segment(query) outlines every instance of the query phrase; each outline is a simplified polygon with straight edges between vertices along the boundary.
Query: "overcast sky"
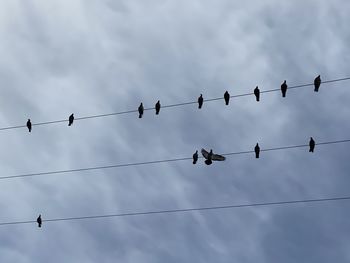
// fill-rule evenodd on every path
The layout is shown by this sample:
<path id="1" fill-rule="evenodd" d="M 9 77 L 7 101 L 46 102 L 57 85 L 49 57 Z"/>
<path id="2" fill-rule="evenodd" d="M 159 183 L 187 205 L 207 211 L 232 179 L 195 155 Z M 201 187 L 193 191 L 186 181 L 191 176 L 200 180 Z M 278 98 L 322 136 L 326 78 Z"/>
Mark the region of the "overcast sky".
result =
<path id="1" fill-rule="evenodd" d="M 205 98 L 221 97 L 227 89 L 231 95 L 251 92 L 258 84 L 261 90 L 278 88 L 285 78 L 290 86 L 311 83 L 318 74 L 325 80 L 349 77 L 350 45 L 349 16 L 350 2 L 345 0 L 266 1 L 200 0 L 130 0 L 2 0 L 0 6 L 0 127 L 24 125 L 29 117 L 34 122 L 67 119 L 72 112 L 77 117 L 137 109 L 141 101 L 147 107 L 153 107 L 158 100 L 164 105 L 196 100 L 201 92 Z M 262 94 L 259 104 L 252 95 L 233 99 L 227 107 L 223 100 L 207 102 L 200 111 L 196 105 L 162 109 L 159 116 L 147 110 L 141 120 L 136 113 L 77 121 L 70 127 L 65 123 L 33 127 L 32 134 L 25 128 L 0 131 L 0 176 L 186 157 L 203 147 L 221 153 L 252 150 L 257 142 L 264 148 L 308 143 L 311 135 L 317 142 L 350 139 L 349 81 L 321 85 L 320 92 L 314 93 L 312 87 L 287 91 L 287 98 L 282 98 L 280 92 Z M 138 262 L 220 262 L 267 263 L 276 262 L 341 263 L 350 261 L 350 202 L 339 202 L 157 215 L 79 221 L 45 222 L 40 230 L 36 224 L 0 226 L 0 262 Z M 43 219 L 130 212 L 343 196 L 350 194 L 348 144 L 317 146 L 313 155 L 305 148 L 263 153 L 257 161 L 253 154 L 230 156 L 226 161 L 207 166 L 201 159 L 196 166 L 189 161 L 6 180 L 0 180 L 0 222 L 35 220 L 41 212 Z"/>

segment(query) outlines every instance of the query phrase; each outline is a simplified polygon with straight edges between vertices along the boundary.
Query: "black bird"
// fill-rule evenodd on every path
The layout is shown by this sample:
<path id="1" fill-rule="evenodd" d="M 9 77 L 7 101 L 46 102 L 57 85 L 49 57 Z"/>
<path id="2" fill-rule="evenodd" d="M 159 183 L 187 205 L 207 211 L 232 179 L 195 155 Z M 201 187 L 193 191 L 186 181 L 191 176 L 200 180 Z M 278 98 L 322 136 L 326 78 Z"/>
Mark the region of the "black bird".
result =
<path id="1" fill-rule="evenodd" d="M 254 94 L 256 98 L 256 101 L 259 101 L 260 99 L 260 91 L 257 85 L 256 88 L 254 90 Z"/>
<path id="2" fill-rule="evenodd" d="M 28 129 L 30 133 L 32 129 L 32 125 L 30 120 L 29 118 L 26 124 L 26 125 Z"/>
<path id="3" fill-rule="evenodd" d="M 198 108 L 201 109 L 203 104 L 203 100 L 204 102 L 203 97 L 201 93 L 200 96 L 198 99 Z"/>
<path id="4" fill-rule="evenodd" d="M 224 96 L 225 104 L 228 105 L 229 103 L 230 97 L 230 95 L 227 90 L 224 94 Z"/>
<path id="5" fill-rule="evenodd" d="M 314 88 L 315 86 L 314 91 L 317 92 L 318 92 L 319 88 L 321 84 L 321 78 L 319 74 L 314 80 Z"/>
<path id="6" fill-rule="evenodd" d="M 161 107 L 160 101 L 158 99 L 158 101 L 155 105 L 156 115 L 158 115 Z"/>
<path id="7" fill-rule="evenodd" d="M 312 137 L 310 137 L 309 146 L 309 152 L 314 152 L 315 144 L 315 142 Z"/>
<path id="8" fill-rule="evenodd" d="M 144 112 L 144 109 L 143 104 L 142 102 L 138 108 L 139 115 L 139 119 L 140 117 L 141 119 Z"/>
<path id="9" fill-rule="evenodd" d="M 254 149 L 255 153 L 255 157 L 258 158 L 259 158 L 260 148 L 258 144 L 259 143 L 257 143 Z"/>
<path id="10" fill-rule="evenodd" d="M 36 221 L 37 221 L 39 229 L 40 227 L 41 229 L 42 222 L 41 215 L 39 215 L 39 216 Z"/>
<path id="11" fill-rule="evenodd" d="M 73 124 L 74 118 L 74 114 L 71 114 L 69 117 L 69 122 L 68 126 L 71 126 Z"/>
<path id="12" fill-rule="evenodd" d="M 285 79 L 281 86 L 282 97 L 286 97 L 287 87 L 288 87 L 286 83 L 286 81 Z"/>
<path id="13" fill-rule="evenodd" d="M 193 164 L 196 164 L 198 160 L 198 150 L 196 150 L 196 151 L 193 155 Z"/>
<path id="14" fill-rule="evenodd" d="M 225 157 L 221 155 L 215 154 L 213 153 L 212 148 L 209 153 L 204 149 L 202 148 L 201 152 L 204 158 L 206 159 L 205 162 L 207 165 L 211 165 L 212 163 L 212 161 L 224 161 L 225 159 Z"/>

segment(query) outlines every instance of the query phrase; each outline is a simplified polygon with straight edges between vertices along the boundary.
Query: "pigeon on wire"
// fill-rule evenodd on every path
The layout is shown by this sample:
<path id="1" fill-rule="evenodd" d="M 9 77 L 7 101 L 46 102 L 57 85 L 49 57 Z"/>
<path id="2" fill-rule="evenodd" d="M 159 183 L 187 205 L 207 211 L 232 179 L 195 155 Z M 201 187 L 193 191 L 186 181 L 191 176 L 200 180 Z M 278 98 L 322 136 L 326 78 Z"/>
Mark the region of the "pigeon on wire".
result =
<path id="1" fill-rule="evenodd" d="M 287 87 L 288 87 L 286 83 L 286 81 L 285 79 L 281 86 L 282 97 L 286 97 Z"/>
<path id="2" fill-rule="evenodd" d="M 224 98 L 226 106 L 227 105 L 229 105 L 230 95 L 227 90 L 224 94 Z"/>
<path id="3" fill-rule="evenodd" d="M 74 118 L 74 114 L 71 114 L 69 117 L 69 122 L 68 126 L 71 126 L 73 124 Z"/>
<path id="4" fill-rule="evenodd" d="M 159 99 L 155 105 L 156 115 L 158 115 L 160 111 L 161 105 Z"/>
<path id="5" fill-rule="evenodd" d="M 254 90 L 254 94 L 256 98 L 256 101 L 260 101 L 260 91 L 257 85 L 256 88 Z"/>
<path id="6" fill-rule="evenodd" d="M 142 118 L 144 111 L 143 103 L 141 102 L 140 106 L 138 107 L 139 117 L 140 118 Z"/>
<path id="7" fill-rule="evenodd" d="M 198 96 L 198 108 L 201 109 L 203 104 L 203 100 L 204 102 L 203 97 L 201 93 L 199 98 Z"/>
<path id="8" fill-rule="evenodd" d="M 259 147 L 258 143 L 257 143 L 254 149 L 255 153 L 255 157 L 258 158 L 259 158 L 260 151 L 260 147 Z"/>
<path id="9" fill-rule="evenodd" d="M 42 223 L 41 214 L 40 216 L 39 214 L 39 216 L 36 221 L 37 221 L 39 229 L 40 227 L 41 229 Z"/>
<path id="10" fill-rule="evenodd" d="M 196 151 L 193 155 L 193 164 L 196 164 L 198 160 L 198 150 L 196 150 Z"/>
<path id="11" fill-rule="evenodd" d="M 26 125 L 28 129 L 30 133 L 32 129 L 32 124 L 30 119 L 29 118 L 26 124 Z"/>
<path id="12" fill-rule="evenodd" d="M 317 92 L 319 91 L 319 88 L 321 84 L 321 78 L 319 74 L 314 80 L 314 88 L 315 86 L 314 91 Z"/>
<path id="13" fill-rule="evenodd" d="M 207 165 L 211 165 L 212 163 L 212 161 L 224 161 L 226 158 L 223 156 L 218 154 L 214 154 L 212 150 L 212 148 L 209 153 L 204 149 L 202 148 L 201 152 L 204 158 L 206 159 L 205 162 Z"/>
<path id="14" fill-rule="evenodd" d="M 313 138 L 311 137 L 310 136 L 309 147 L 309 152 L 314 152 L 315 144 L 315 142 Z"/>

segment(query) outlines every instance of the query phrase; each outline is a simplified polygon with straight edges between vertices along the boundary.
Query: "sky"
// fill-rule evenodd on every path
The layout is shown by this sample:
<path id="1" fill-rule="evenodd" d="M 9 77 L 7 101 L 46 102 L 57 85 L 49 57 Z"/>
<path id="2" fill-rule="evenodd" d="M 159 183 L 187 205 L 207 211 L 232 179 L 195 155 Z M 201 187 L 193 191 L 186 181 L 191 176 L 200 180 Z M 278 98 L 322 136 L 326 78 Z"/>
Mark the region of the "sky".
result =
<path id="1" fill-rule="evenodd" d="M 72 113 L 78 117 L 137 109 L 141 101 L 147 109 L 159 101 L 164 105 L 193 101 L 202 93 L 204 98 L 221 97 L 227 89 L 232 95 L 252 92 L 257 84 L 261 90 L 279 88 L 284 79 L 291 86 L 313 82 L 318 73 L 325 80 L 349 77 L 350 45 L 349 16 L 350 2 L 344 0 L 266 1 L 198 0 L 134 0 L 130 1 L 114 0 L 3 0 L 0 4 L 0 127 L 24 125 L 29 117 L 33 123 L 66 119 Z M 350 261 L 350 203 L 346 201 L 325 203 L 262 207 L 76 221 L 45 222 L 45 218 L 56 218 L 175 209 L 341 196 L 349 195 L 349 177 L 348 144 L 317 146 L 313 154 L 306 148 L 261 153 L 261 158 L 255 159 L 254 154 L 229 156 L 226 161 L 207 166 L 200 160 L 197 166 L 188 161 L 12 179 L 0 180 L 0 222 L 35 220 L 40 213 L 44 221 L 41 229 L 34 224 L 0 226 L 0 262 L 7 262 L 153 262 L 276 262 L 341 263 Z M 0 131 L 0 176 L 188 157 L 201 148 L 212 149 L 217 153 L 223 153 L 252 150 L 258 141 L 261 149 L 291 145 L 307 144 L 311 135 L 318 142 L 349 139 L 349 81 L 321 85 L 318 94 L 310 87 L 287 91 L 286 99 L 278 92 L 262 94 L 259 104 L 253 96 L 233 98 L 226 107 L 223 100 L 205 102 L 201 111 L 194 105 L 162 109 L 157 117 L 153 111 L 146 111 L 142 119 L 135 113 L 76 121 L 68 128 L 68 122 L 33 127 L 31 134 L 24 128 Z"/>

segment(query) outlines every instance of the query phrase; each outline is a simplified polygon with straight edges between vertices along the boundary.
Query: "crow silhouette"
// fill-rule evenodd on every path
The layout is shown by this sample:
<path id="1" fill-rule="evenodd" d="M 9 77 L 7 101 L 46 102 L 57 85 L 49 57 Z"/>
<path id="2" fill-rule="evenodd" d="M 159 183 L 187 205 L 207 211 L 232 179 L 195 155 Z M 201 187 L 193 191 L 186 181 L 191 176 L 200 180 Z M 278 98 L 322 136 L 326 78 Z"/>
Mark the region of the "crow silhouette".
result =
<path id="1" fill-rule="evenodd" d="M 319 88 L 321 84 L 321 78 L 319 74 L 314 80 L 314 91 L 317 92 L 319 91 Z"/>
<path id="2" fill-rule="evenodd" d="M 256 88 L 254 90 L 254 94 L 256 98 L 256 101 L 260 101 L 260 91 L 257 85 Z"/>
<path id="3" fill-rule="evenodd" d="M 39 229 L 40 227 L 41 229 L 42 223 L 41 215 L 39 215 L 36 221 L 37 221 Z"/>
<path id="4" fill-rule="evenodd" d="M 224 94 L 224 98 L 226 106 L 227 105 L 229 105 L 230 97 L 230 95 L 227 90 Z"/>
<path id="5" fill-rule="evenodd" d="M 32 124 L 30 119 L 29 118 L 26 124 L 26 125 L 28 129 L 30 133 L 32 129 Z"/>
<path id="6" fill-rule="evenodd" d="M 193 164 L 196 164 L 198 160 L 198 150 L 196 150 L 196 151 L 193 155 Z"/>
<path id="7" fill-rule="evenodd" d="M 200 96 L 198 99 L 198 108 L 201 109 L 203 104 L 203 100 L 204 102 L 203 97 L 201 93 Z"/>
<path id="8" fill-rule="evenodd" d="M 255 153 L 255 157 L 258 158 L 259 158 L 260 151 L 260 147 L 259 147 L 258 143 L 257 143 L 254 149 Z"/>
<path id="9" fill-rule="evenodd" d="M 284 81 L 281 85 L 281 87 L 282 97 L 286 97 L 287 87 L 288 89 L 287 83 L 286 85 L 286 80 L 284 80 Z"/>
<path id="10" fill-rule="evenodd" d="M 68 126 L 71 126 L 73 124 L 74 118 L 74 114 L 71 114 L 69 117 L 69 122 Z"/>
<path id="11" fill-rule="evenodd" d="M 313 138 L 311 137 L 310 136 L 309 147 L 309 152 L 314 152 L 315 144 L 315 142 Z"/>
<path id="12" fill-rule="evenodd" d="M 139 107 L 138 106 L 139 118 L 142 118 L 144 111 L 143 103 L 141 103 Z"/>

